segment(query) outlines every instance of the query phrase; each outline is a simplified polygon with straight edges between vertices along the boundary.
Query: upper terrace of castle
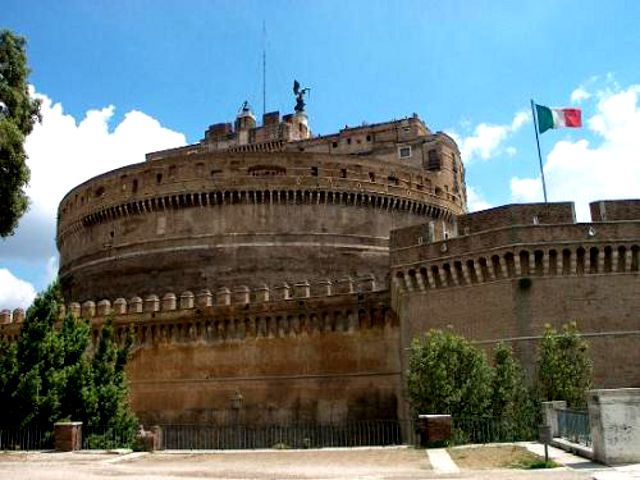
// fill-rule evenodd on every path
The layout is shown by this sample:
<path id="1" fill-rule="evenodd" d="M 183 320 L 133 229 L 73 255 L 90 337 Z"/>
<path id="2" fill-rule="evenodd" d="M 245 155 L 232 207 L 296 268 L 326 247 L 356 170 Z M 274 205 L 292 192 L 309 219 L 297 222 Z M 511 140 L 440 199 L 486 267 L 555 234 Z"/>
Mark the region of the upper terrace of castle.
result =
<path id="1" fill-rule="evenodd" d="M 454 171 L 454 181 L 451 187 L 451 194 L 464 195 L 465 185 L 464 169 L 457 146 L 451 137 L 442 132 L 433 133 L 415 113 L 411 117 L 373 124 L 364 124 L 354 127 L 346 126 L 337 133 L 313 137 L 309 128 L 307 115 L 303 112 L 285 115 L 281 119 L 278 110 L 264 114 L 262 124 L 258 126 L 252 113 L 246 106 L 238 115 L 234 124 L 228 123 L 218 123 L 209 127 L 203 139 L 197 144 L 147 154 L 146 161 L 152 161 L 207 152 L 276 152 L 285 151 L 319 153 L 333 155 L 375 156 L 379 160 L 420 168 L 435 173 L 449 166 Z"/>

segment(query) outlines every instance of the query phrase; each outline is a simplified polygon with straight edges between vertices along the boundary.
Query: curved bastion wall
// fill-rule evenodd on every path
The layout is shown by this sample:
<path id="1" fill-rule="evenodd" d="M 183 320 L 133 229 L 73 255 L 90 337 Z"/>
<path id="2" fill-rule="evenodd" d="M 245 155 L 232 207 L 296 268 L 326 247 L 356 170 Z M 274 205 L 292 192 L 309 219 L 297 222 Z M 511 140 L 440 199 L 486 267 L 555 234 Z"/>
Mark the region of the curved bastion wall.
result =
<path id="1" fill-rule="evenodd" d="M 296 152 L 237 153 L 179 149 L 158 159 L 112 171 L 89 180 L 68 193 L 59 206 L 57 243 L 60 253 L 60 280 L 66 300 L 81 301 L 93 298 L 129 296 L 134 292 L 143 296 L 152 292 L 191 290 L 204 287 L 214 290 L 224 285 L 269 285 L 302 279 L 337 279 L 363 271 L 384 278 L 388 271 L 388 240 L 390 229 L 432 220 L 434 236 L 453 232 L 455 215 L 464 212 L 464 199 L 448 192 L 453 173 L 446 169 L 430 175 L 425 170 L 399 161 L 381 161 L 374 155 L 362 156 Z"/>
<path id="2" fill-rule="evenodd" d="M 117 340 L 123 343 L 128 336 L 132 341 L 132 356 L 127 367 L 132 404 L 140 420 L 146 424 L 171 423 L 217 423 L 240 422 L 244 424 L 328 423 L 397 418 L 401 394 L 397 319 L 389 307 L 388 290 L 369 275 L 336 282 L 303 282 L 271 288 L 224 287 L 215 292 L 201 290 L 86 301 L 82 303 L 73 302 L 65 308 L 92 322 L 94 345 L 102 324 L 112 315 Z M 0 338 L 15 339 L 23 319 L 23 311 L 2 311 Z M 242 397 L 242 408 L 233 408 L 233 400 Z"/>
<path id="3" fill-rule="evenodd" d="M 435 242 L 424 242 L 425 226 L 415 226 L 391 232 L 392 307 L 399 317 L 402 327 L 402 345 L 407 346 L 411 339 L 433 328 L 444 329 L 450 328 L 489 350 L 500 341 L 511 342 L 530 375 L 534 375 L 537 346 L 547 324 L 557 327 L 575 321 L 580 332 L 590 342 L 594 371 L 593 384 L 600 388 L 627 387 L 640 385 L 640 257 L 640 200 L 596 202 L 591 204 L 593 223 L 576 223 L 572 203 L 509 205 L 462 216 L 458 220 L 459 237 Z"/>

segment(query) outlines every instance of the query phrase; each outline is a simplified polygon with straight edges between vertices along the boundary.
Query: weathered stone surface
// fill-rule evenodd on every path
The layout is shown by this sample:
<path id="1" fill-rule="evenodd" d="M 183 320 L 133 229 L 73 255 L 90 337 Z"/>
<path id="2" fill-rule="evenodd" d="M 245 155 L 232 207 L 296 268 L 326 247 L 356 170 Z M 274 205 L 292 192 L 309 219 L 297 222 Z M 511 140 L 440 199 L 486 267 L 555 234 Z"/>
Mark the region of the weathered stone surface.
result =
<path id="1" fill-rule="evenodd" d="M 594 459 L 599 462 L 609 465 L 640 462 L 640 388 L 624 388 L 622 389 L 603 389 L 590 391 L 588 400 Z"/>

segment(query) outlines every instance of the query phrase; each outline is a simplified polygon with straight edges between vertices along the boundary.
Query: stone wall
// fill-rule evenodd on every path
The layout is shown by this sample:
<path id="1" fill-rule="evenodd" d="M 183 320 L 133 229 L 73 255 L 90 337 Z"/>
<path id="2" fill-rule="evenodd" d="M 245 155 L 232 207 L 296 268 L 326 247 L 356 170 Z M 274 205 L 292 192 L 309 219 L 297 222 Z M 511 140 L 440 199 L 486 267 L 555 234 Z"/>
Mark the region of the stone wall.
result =
<path id="1" fill-rule="evenodd" d="M 261 302 L 249 297 L 247 302 L 236 296 L 231 304 L 201 295 L 193 299 L 181 294 L 182 308 L 170 309 L 175 299 L 146 299 L 141 312 L 120 314 L 115 317 L 117 338 L 123 339 L 130 331 L 134 340 L 134 352 L 128 368 L 133 407 L 144 423 L 207 423 L 224 424 L 232 421 L 253 424 L 303 422 L 308 423 L 339 422 L 369 419 L 393 419 L 399 416 L 401 394 L 397 320 L 388 307 L 388 291 L 362 293 L 338 293 L 328 296 L 293 296 L 287 300 L 274 298 Z M 95 336 L 105 316 L 94 316 Z M 239 395 L 242 399 L 241 408 L 233 404 Z M 135 300 L 126 307 L 137 308 Z M 91 305 L 81 307 L 89 314 Z M 104 302 L 99 313 L 104 313 Z"/>
<path id="2" fill-rule="evenodd" d="M 561 223 L 519 225 L 522 217 L 536 216 L 554 222 L 565 220 L 573 209 L 565 204 L 544 206 L 539 215 L 534 208 L 510 207 L 469 215 L 473 219 L 459 221 L 458 225 L 476 225 L 476 218 L 486 219 L 491 228 L 483 231 L 471 226 L 472 233 L 444 241 L 421 243 L 420 236 L 426 228 L 413 227 L 393 232 L 391 257 L 393 282 L 392 305 L 401 319 L 402 331 L 401 345 L 407 345 L 411 338 L 433 328 L 451 328 L 490 350 L 500 340 L 511 342 L 526 368 L 532 373 L 535 366 L 536 347 L 547 323 L 556 326 L 573 321 L 591 344 L 594 363 L 594 383 L 599 387 L 640 386 L 640 351 L 636 347 L 640 338 L 640 327 L 637 314 L 640 304 L 636 293 L 640 285 L 640 221 L 604 222 L 589 224 Z"/>
<path id="3" fill-rule="evenodd" d="M 163 291 L 178 291 L 205 287 L 215 289 L 223 285 L 262 282 L 269 284 L 286 280 L 330 278 L 334 280 L 353 273 L 370 272 L 383 277 L 387 272 L 389 230 L 431 218 L 449 226 L 461 206 L 415 181 L 419 171 L 406 166 L 398 168 L 370 159 L 309 154 L 282 153 L 278 154 L 214 154 L 171 157 L 142 165 L 135 165 L 97 177 L 71 191 L 61 203 L 57 242 L 61 256 L 60 278 L 65 299 L 81 301 L 102 295 L 112 297 Z"/>
<path id="4" fill-rule="evenodd" d="M 133 407 L 143 423 L 202 423 L 221 424 L 236 422 L 255 424 L 284 423 L 336 423 L 361 420 L 393 419 L 403 416 L 397 316 L 389 309 L 389 293 L 368 276 L 336 282 L 284 284 L 277 288 L 223 288 L 215 292 L 206 290 L 139 297 L 71 303 L 66 309 L 92 322 L 94 344 L 98 341 L 100 328 L 107 318 L 113 317 L 116 340 L 122 342 L 130 335 L 133 342 L 133 353 L 127 368 Z M 0 324 L 0 336 L 13 340 L 19 332 L 20 323 Z"/>

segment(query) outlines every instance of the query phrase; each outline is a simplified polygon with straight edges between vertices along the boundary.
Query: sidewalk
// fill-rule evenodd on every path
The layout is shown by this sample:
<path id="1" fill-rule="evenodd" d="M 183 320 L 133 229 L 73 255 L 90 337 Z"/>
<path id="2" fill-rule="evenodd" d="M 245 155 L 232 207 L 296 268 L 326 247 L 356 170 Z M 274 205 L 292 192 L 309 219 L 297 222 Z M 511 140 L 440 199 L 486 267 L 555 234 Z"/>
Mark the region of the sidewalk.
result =
<path id="1" fill-rule="evenodd" d="M 633 464 L 629 465 L 612 467 L 596 463 L 584 458 L 554 447 L 549 446 L 549 454 L 550 458 L 574 470 L 581 470 L 593 472 L 593 480 L 623 480 L 640 479 L 640 464 Z M 542 444 L 528 442 L 523 445 L 530 451 L 542 456 L 544 455 L 544 447 Z"/>

